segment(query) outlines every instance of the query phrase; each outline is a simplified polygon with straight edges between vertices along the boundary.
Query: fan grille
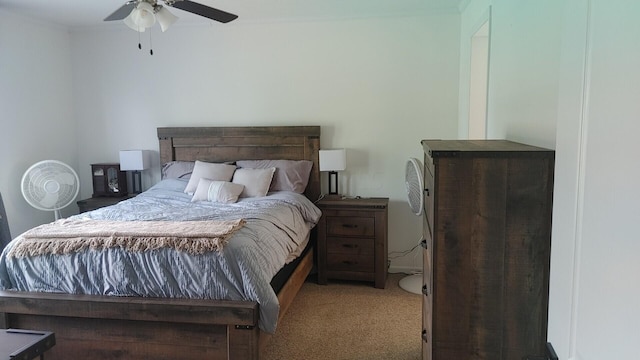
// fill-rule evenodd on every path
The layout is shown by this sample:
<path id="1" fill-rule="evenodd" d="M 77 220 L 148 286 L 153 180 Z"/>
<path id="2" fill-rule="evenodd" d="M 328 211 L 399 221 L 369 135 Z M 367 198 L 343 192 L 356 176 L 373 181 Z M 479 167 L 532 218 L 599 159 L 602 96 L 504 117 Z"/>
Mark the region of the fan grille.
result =
<path id="1" fill-rule="evenodd" d="M 22 180 L 22 192 L 25 199 L 31 206 L 41 210 L 58 210 L 67 206 L 73 202 L 79 191 L 79 180 L 77 175 L 71 167 L 64 163 L 54 160 L 45 160 L 32 165 L 24 174 Z"/>
<path id="2" fill-rule="evenodd" d="M 407 161 L 405 173 L 405 182 L 409 206 L 415 215 L 421 215 L 423 210 L 424 198 L 424 184 L 422 170 L 422 163 L 417 159 L 411 158 Z"/>

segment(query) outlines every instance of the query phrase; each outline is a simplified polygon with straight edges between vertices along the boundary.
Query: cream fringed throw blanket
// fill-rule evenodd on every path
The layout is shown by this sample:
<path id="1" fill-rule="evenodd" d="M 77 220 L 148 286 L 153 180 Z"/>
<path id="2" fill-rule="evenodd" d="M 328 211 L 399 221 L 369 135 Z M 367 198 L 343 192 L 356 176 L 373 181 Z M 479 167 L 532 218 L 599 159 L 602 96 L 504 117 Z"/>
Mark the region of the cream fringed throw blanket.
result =
<path id="1" fill-rule="evenodd" d="M 45 254 L 67 254 L 88 249 L 100 250 L 107 248 L 119 247 L 131 251 L 145 251 L 168 247 L 193 254 L 199 254 L 212 251 L 220 251 L 234 232 L 243 227 L 245 223 L 244 219 L 223 221 L 219 220 L 193 221 L 119 221 L 80 219 L 75 220 L 63 219 L 51 223 L 42 225 L 32 229 L 23 234 L 21 239 L 14 244 L 7 256 L 20 258 Z"/>

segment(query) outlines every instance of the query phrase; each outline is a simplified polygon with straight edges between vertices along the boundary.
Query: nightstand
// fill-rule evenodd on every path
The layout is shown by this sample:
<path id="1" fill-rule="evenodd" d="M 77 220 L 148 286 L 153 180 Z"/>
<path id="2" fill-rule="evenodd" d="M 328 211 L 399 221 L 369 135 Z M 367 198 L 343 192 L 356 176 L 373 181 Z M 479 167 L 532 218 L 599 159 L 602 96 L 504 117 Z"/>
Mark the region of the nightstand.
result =
<path id="1" fill-rule="evenodd" d="M 129 195 L 116 197 L 94 197 L 76 201 L 79 208 L 79 212 L 81 213 L 97 209 L 103 207 L 113 205 L 121 201 L 129 199 L 136 195 L 130 194 Z"/>
<path id="2" fill-rule="evenodd" d="M 334 279 L 367 281 L 373 281 L 376 288 L 385 288 L 388 264 L 387 244 L 388 240 L 388 198 L 353 198 L 339 199 L 322 199 L 316 204 L 321 210 L 323 214 L 317 226 L 318 244 L 318 283 L 325 284 L 329 278 Z"/>

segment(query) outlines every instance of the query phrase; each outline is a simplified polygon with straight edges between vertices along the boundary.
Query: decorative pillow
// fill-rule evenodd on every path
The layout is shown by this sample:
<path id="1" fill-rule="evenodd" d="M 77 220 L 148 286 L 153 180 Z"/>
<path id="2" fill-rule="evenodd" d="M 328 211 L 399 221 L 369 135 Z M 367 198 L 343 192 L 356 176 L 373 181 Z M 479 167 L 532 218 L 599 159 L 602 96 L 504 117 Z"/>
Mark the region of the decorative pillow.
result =
<path id="1" fill-rule="evenodd" d="M 201 178 L 217 181 L 224 181 L 228 182 L 232 179 L 236 166 L 227 164 L 215 163 L 210 163 L 199 161 L 195 161 L 194 169 L 187 185 L 184 191 L 185 193 L 192 194 L 196 189 Z"/>
<path id="2" fill-rule="evenodd" d="M 225 203 L 235 203 L 242 192 L 244 188 L 244 186 L 240 184 L 230 183 L 232 182 L 217 181 L 201 178 L 196 189 L 191 201 L 193 202 L 198 201 L 207 201 Z"/>
<path id="3" fill-rule="evenodd" d="M 189 179 L 191 175 L 194 168 L 195 162 L 193 161 L 172 161 L 164 164 L 161 170 L 161 179 Z"/>
<path id="4" fill-rule="evenodd" d="M 265 169 L 239 168 L 235 171 L 231 182 L 244 185 L 244 189 L 239 197 L 258 197 L 265 196 L 269 190 L 270 185 L 275 171 L 275 167 Z"/>
<path id="5" fill-rule="evenodd" d="M 313 162 L 308 160 L 245 160 L 235 162 L 241 168 L 250 168 L 261 169 L 275 167 L 276 169 L 270 187 L 269 191 L 291 191 L 302 194 L 306 189 L 313 164 Z"/>

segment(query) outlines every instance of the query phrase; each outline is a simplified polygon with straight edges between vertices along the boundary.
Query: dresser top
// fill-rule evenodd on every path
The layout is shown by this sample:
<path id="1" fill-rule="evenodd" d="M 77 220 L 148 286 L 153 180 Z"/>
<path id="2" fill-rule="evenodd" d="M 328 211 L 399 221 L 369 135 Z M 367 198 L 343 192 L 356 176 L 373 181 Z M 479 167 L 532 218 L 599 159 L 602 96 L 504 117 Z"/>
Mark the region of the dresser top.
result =
<path id="1" fill-rule="evenodd" d="M 387 207 L 389 198 L 362 198 L 358 197 L 356 198 L 339 198 L 335 199 L 327 198 L 322 199 L 317 202 L 318 207 L 338 207 L 361 208 L 371 208 L 369 209 L 383 208 Z"/>
<path id="2" fill-rule="evenodd" d="M 434 140 L 428 139 L 421 141 L 425 153 L 432 157 L 463 157 L 467 155 L 474 156 L 498 157 L 505 156 L 512 156 L 520 153 L 530 156 L 533 154 L 543 157 L 554 157 L 554 151 L 549 149 L 529 145 L 505 140 Z"/>

